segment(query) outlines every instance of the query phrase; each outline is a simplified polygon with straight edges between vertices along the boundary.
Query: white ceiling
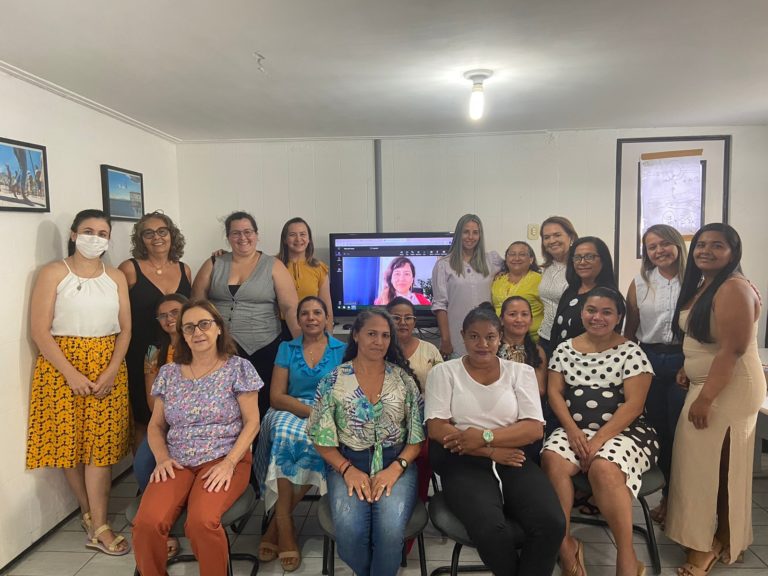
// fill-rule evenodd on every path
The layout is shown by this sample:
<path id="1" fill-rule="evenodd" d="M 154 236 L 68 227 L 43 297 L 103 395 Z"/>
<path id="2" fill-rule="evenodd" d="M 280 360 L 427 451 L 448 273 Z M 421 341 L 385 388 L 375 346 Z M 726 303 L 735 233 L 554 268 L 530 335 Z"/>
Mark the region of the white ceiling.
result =
<path id="1" fill-rule="evenodd" d="M 764 0 L 342 0 L 112 0 L 29 0 L 3 3 L 0 13 L 0 60 L 181 140 L 390 136 L 603 128 L 768 124 L 768 1 Z M 496 73 L 486 84 L 486 116 L 480 123 L 469 120 L 466 109 L 471 85 L 461 74 L 471 68 L 491 68 Z M 259 72 L 254 50 L 266 57 Z"/>

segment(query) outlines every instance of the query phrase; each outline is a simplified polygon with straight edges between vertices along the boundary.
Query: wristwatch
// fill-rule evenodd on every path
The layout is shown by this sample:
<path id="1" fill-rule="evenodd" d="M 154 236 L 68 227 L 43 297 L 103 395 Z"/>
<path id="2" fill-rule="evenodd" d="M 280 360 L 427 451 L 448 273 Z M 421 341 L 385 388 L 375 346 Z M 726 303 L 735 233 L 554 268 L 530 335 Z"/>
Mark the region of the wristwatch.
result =
<path id="1" fill-rule="evenodd" d="M 402 458 L 397 458 L 396 460 L 404 471 L 408 468 L 409 464 L 409 463 L 406 459 Z"/>
<path id="2" fill-rule="evenodd" d="M 490 447 L 490 445 L 492 442 L 494 438 L 494 436 L 493 432 L 489 429 L 485 429 L 482 433 L 482 437 L 486 444 L 486 447 Z"/>

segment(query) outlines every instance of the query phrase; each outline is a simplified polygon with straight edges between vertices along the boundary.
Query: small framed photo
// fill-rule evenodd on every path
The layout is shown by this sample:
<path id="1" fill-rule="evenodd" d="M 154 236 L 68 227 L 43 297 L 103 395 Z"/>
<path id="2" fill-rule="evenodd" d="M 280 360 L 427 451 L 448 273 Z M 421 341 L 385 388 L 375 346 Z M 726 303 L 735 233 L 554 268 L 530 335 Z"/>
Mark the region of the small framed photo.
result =
<path id="1" fill-rule="evenodd" d="M 141 173 L 113 166 L 101 164 L 101 179 L 104 210 L 113 220 L 138 221 L 144 213 L 143 177 Z"/>
<path id="2" fill-rule="evenodd" d="M 0 138 L 0 210 L 9 211 L 42 212 L 50 212 L 46 149 L 44 146 L 12 140 Z"/>

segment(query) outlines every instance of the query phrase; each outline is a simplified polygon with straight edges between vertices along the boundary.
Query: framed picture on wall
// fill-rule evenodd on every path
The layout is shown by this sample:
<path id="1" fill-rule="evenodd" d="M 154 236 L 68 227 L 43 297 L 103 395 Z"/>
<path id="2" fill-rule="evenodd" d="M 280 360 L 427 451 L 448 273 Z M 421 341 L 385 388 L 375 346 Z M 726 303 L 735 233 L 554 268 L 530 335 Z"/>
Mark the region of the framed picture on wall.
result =
<path id="1" fill-rule="evenodd" d="M 44 146 L 12 140 L 0 138 L 0 210 L 11 211 L 40 212 L 50 212 L 46 149 Z"/>
<path id="2" fill-rule="evenodd" d="M 654 224 L 667 224 L 677 229 L 686 240 L 690 240 L 695 232 L 707 222 L 728 222 L 731 135 L 697 136 L 617 139 L 615 214 L 614 265 L 619 277 L 619 285 L 623 286 L 639 269 L 639 260 L 642 256 L 641 238 L 645 231 Z"/>
<path id="3" fill-rule="evenodd" d="M 143 177 L 141 173 L 113 166 L 101 164 L 101 179 L 104 210 L 113 220 L 138 221 L 144 213 L 144 202 Z"/>

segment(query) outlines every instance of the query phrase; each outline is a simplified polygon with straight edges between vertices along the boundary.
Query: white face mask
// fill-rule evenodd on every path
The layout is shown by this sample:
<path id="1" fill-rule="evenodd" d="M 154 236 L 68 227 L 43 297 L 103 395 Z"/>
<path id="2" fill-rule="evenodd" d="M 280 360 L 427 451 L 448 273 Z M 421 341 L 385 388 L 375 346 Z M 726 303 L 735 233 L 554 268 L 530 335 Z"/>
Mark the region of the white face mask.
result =
<path id="1" fill-rule="evenodd" d="M 91 259 L 100 257 L 103 253 L 107 251 L 109 243 L 108 239 L 93 235 L 84 235 L 78 234 L 75 243 L 77 251 L 86 258 Z"/>

